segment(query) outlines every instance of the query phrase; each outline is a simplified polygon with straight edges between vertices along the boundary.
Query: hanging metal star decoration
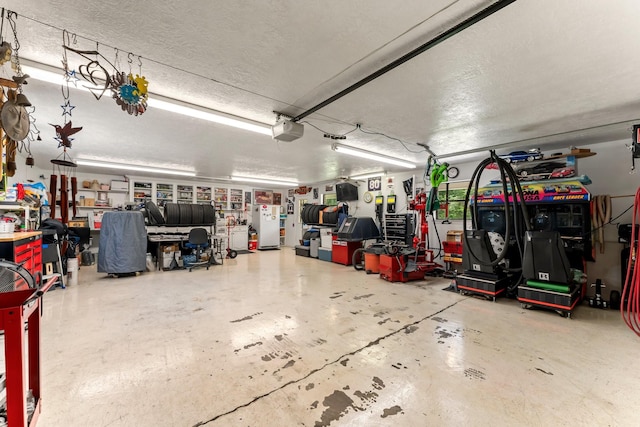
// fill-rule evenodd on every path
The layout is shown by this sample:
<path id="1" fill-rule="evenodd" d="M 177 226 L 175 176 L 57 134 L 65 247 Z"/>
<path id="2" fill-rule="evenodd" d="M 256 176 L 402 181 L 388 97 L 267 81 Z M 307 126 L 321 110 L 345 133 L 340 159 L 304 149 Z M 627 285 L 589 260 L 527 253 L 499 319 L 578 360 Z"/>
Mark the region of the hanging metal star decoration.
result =
<path id="1" fill-rule="evenodd" d="M 73 105 L 71 105 L 69 99 L 66 99 L 65 103 L 61 105 L 61 107 L 63 110 L 62 116 L 66 116 L 67 114 L 70 118 L 72 115 L 72 110 L 76 107 Z"/>
<path id="2" fill-rule="evenodd" d="M 49 124 L 54 127 L 56 131 L 56 135 L 55 139 L 59 142 L 58 148 L 63 146 L 67 148 L 71 148 L 72 142 L 74 139 L 69 137 L 83 129 L 80 127 L 72 128 L 72 121 L 68 121 L 63 127 L 57 125 Z"/>
<path id="3" fill-rule="evenodd" d="M 77 88 L 77 85 L 80 79 L 80 78 L 77 74 L 76 70 L 75 69 L 70 71 L 66 71 L 65 78 L 66 81 L 72 84 Z"/>

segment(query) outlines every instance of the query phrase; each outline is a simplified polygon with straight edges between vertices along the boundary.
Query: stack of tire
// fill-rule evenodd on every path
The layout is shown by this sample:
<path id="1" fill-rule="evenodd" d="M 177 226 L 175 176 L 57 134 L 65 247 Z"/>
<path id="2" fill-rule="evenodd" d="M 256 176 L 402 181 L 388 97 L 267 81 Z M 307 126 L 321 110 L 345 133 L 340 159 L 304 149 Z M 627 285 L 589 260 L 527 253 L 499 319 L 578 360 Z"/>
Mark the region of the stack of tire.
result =
<path id="1" fill-rule="evenodd" d="M 307 204 L 305 204 L 302 209 L 301 216 L 303 223 L 313 225 L 334 225 L 338 224 L 338 217 L 339 215 L 338 208 L 334 206 Z"/>
<path id="2" fill-rule="evenodd" d="M 319 224 L 319 214 L 321 210 L 327 207 L 326 205 L 305 204 L 302 208 L 301 215 L 302 222 L 306 224 Z"/>
<path id="3" fill-rule="evenodd" d="M 215 211 L 212 205 L 194 204 L 188 204 L 166 203 L 164 207 L 164 216 L 161 212 L 157 205 L 152 202 L 146 202 L 146 209 L 149 225 L 210 225 L 215 223 Z"/>

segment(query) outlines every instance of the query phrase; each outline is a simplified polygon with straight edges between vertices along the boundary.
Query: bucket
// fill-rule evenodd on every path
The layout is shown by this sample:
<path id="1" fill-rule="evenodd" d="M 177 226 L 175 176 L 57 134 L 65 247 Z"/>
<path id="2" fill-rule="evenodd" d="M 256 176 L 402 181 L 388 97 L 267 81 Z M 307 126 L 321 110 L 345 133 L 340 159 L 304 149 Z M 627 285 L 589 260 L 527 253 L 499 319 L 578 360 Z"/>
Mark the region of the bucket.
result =
<path id="1" fill-rule="evenodd" d="M 15 229 L 15 226 L 13 222 L 6 222 L 2 221 L 1 223 L 0 221 L 0 234 L 4 234 L 13 233 Z"/>
<path id="2" fill-rule="evenodd" d="M 75 257 L 71 258 L 68 258 L 67 263 L 67 285 L 72 286 L 76 286 L 78 283 L 78 259 Z"/>

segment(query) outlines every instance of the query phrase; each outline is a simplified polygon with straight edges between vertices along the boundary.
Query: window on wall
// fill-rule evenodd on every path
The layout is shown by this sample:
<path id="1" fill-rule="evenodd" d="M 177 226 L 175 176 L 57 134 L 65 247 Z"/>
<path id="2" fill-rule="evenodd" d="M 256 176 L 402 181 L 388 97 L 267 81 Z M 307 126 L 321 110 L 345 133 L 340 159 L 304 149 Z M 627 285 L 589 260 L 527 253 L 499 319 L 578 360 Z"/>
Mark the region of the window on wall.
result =
<path id="1" fill-rule="evenodd" d="M 462 220 L 463 216 L 464 202 L 468 184 L 468 182 L 457 182 L 449 184 L 448 199 L 448 219 L 453 220 Z M 446 184 L 444 183 L 439 187 L 438 198 L 441 207 L 436 214 L 438 219 L 443 219 L 447 218 L 445 207 L 447 203 Z"/>
<path id="2" fill-rule="evenodd" d="M 330 206 L 337 206 L 338 203 L 337 198 L 337 194 L 335 193 L 324 193 L 326 194 L 322 194 L 322 204 Z"/>

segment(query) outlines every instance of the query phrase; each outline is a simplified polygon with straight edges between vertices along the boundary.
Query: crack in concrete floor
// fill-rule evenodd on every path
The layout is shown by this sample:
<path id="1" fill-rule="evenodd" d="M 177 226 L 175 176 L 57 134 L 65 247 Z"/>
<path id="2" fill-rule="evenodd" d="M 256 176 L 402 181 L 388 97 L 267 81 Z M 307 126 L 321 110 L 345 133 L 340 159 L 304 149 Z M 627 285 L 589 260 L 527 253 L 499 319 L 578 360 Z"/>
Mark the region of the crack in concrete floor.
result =
<path id="1" fill-rule="evenodd" d="M 457 301 L 445 307 L 440 310 L 420 319 L 416 320 L 415 322 L 409 323 L 398 329 L 371 341 L 366 345 L 353 351 L 344 354 L 332 361 L 325 363 L 320 367 L 312 370 L 301 378 L 295 380 L 291 380 L 281 386 L 255 397 L 251 400 L 228 411 L 217 415 L 208 420 L 199 422 L 193 425 L 193 427 L 200 427 L 215 421 L 225 416 L 233 413 L 277 392 L 291 385 L 293 385 L 305 380 L 315 373 L 319 372 L 328 367 L 339 363 L 343 358 L 356 355 L 366 349 L 379 344 L 383 340 L 384 340 L 421 323 L 437 315 L 442 313 L 466 299 L 466 298 Z"/>

